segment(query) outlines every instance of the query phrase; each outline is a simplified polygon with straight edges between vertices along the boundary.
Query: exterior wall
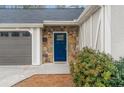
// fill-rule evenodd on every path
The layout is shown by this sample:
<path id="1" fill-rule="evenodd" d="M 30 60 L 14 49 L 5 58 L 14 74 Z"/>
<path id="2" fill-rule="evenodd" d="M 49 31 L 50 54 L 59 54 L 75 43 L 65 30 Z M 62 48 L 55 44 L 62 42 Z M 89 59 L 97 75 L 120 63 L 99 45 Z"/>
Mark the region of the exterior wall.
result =
<path id="1" fill-rule="evenodd" d="M 54 49 L 53 42 L 53 32 L 57 32 L 62 31 L 68 32 L 68 60 L 69 62 L 74 59 L 75 56 L 78 49 L 78 26 L 45 26 L 43 30 L 42 37 L 43 37 L 42 40 L 43 43 L 41 47 L 44 47 L 42 48 L 43 54 L 43 63 L 53 63 L 53 55 L 54 57 L 53 52 L 53 47 Z"/>
<path id="2" fill-rule="evenodd" d="M 86 46 L 92 48 L 100 50 L 101 48 L 101 36 L 100 32 L 101 34 L 100 23 L 99 17 L 101 16 L 100 13 L 100 9 L 98 10 L 93 14 L 85 21 L 81 24 L 80 25 L 80 34 L 79 38 L 81 39 L 79 39 L 80 49 L 81 49 Z"/>
<path id="3" fill-rule="evenodd" d="M 88 47 L 98 50 L 102 51 L 103 53 L 103 51 L 107 53 L 111 54 L 111 11 L 110 13 L 111 9 L 111 6 L 106 6 L 107 5 L 103 6 L 99 6 L 101 7 L 99 8 L 93 13 L 89 15 L 89 17 L 80 24 L 80 28 L 79 35 L 80 33 L 79 40 L 79 46 L 80 44 L 79 48 L 82 49 L 82 48 L 87 46 Z"/>
<path id="4" fill-rule="evenodd" d="M 118 59 L 120 57 L 124 57 L 124 50 L 123 52 L 124 48 L 124 19 L 123 21 L 124 15 L 124 6 L 120 5 L 119 6 L 115 5 L 116 6 L 111 6 L 111 29 L 112 33 L 111 31 L 112 37 L 111 36 L 112 44 L 112 56 L 116 59 Z"/>

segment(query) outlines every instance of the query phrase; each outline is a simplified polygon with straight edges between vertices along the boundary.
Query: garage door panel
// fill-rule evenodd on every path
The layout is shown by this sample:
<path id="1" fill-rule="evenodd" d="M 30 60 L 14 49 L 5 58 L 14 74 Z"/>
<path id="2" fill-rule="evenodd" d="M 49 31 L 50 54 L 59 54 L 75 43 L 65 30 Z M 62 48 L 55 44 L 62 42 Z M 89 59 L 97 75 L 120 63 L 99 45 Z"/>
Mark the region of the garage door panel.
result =
<path id="1" fill-rule="evenodd" d="M 16 51 L 15 49 L 14 51 L 11 52 L 11 51 L 10 52 L 9 51 L 2 51 L 2 52 L 0 51 L 1 53 L 0 53 L 0 56 L 6 56 L 6 57 L 11 55 L 18 55 L 18 56 L 22 56 L 22 55 L 30 56 L 31 53 L 30 54 L 25 52 L 25 51 Z M 18 53 L 18 52 L 20 52 Z M 16 52 L 15 51 L 16 51 Z"/>
<path id="2" fill-rule="evenodd" d="M 0 45 L 5 44 L 12 44 L 10 45 L 14 44 L 18 44 L 20 45 L 24 44 L 28 44 L 26 45 L 30 44 L 31 40 L 28 39 L 30 38 L 24 38 L 24 40 L 22 36 L 22 38 L 20 37 L 17 39 L 10 39 L 13 37 L 6 39 L 2 39 L 4 38 L 0 37 L 0 43 L 1 41 Z M 17 41 L 19 42 L 14 42 Z M 7 38 L 7 37 L 6 36 L 6 38 Z M 20 40 L 21 39 L 23 40 Z"/>
<path id="3" fill-rule="evenodd" d="M 31 53 L 32 48 L 31 45 L 32 47 L 31 40 L 31 36 L 26 36 L 28 37 L 23 36 L 13 37 L 14 36 L 2 37 L 0 35 L 0 65 L 31 65 L 32 60 L 31 62 L 31 60 L 32 56 L 31 58 L 32 51 Z"/>
<path id="4" fill-rule="evenodd" d="M 9 57 L 8 55 L 8 57 L 4 56 L 0 56 L 0 65 L 27 65 L 31 64 L 31 56 L 13 56 Z"/>
<path id="5" fill-rule="evenodd" d="M 25 45 L 27 44 L 23 45 L 19 45 L 21 46 L 17 45 L 13 46 L 14 45 L 10 45 L 2 44 L 4 45 L 0 45 L 0 50 L 7 49 L 18 49 L 22 50 L 20 49 L 24 50 L 32 47 L 29 47 L 32 45 Z"/>

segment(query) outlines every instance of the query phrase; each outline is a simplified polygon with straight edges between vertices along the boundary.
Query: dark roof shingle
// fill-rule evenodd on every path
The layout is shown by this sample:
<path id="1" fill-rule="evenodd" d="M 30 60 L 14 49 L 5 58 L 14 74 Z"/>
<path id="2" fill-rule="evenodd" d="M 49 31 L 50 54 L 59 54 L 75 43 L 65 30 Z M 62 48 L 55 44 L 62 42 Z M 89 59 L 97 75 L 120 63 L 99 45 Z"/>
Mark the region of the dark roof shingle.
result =
<path id="1" fill-rule="evenodd" d="M 81 13 L 82 13 L 83 9 L 81 8 L 66 8 L 68 9 L 64 8 L 56 9 L 51 8 L 47 9 L 43 8 L 41 9 L 0 9 L 0 23 L 41 23 L 45 20 L 49 20 L 62 21 L 71 21 L 78 18 Z"/>

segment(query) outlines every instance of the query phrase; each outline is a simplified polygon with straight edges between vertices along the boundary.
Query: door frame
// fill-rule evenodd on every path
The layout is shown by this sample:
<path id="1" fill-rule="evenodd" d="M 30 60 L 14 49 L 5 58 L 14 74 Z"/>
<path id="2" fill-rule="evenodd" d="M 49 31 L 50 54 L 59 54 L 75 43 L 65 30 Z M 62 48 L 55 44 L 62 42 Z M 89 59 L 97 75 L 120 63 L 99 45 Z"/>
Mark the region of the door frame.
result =
<path id="1" fill-rule="evenodd" d="M 60 64 L 58 63 L 68 64 L 68 32 L 58 31 L 54 31 L 53 34 L 53 63 L 58 64 L 56 63 Z M 57 33 L 65 33 L 66 35 L 66 62 L 55 62 L 54 59 L 54 34 Z"/>

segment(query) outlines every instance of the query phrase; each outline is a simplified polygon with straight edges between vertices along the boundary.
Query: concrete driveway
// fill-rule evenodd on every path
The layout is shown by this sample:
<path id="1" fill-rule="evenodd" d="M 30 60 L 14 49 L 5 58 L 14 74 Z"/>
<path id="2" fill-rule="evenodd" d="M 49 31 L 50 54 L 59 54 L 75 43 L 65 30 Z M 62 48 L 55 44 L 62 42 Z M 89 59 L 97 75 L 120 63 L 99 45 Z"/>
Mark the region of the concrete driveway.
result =
<path id="1" fill-rule="evenodd" d="M 69 65 L 65 64 L 53 64 L 49 63 L 51 64 L 44 64 L 40 66 L 31 66 L 27 65 L 21 66 L 0 66 L 0 87 L 9 87 L 29 77 L 35 74 L 67 74 L 71 73 L 69 71 Z"/>

